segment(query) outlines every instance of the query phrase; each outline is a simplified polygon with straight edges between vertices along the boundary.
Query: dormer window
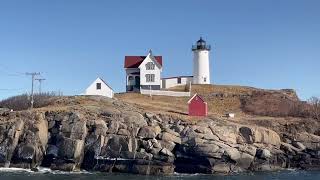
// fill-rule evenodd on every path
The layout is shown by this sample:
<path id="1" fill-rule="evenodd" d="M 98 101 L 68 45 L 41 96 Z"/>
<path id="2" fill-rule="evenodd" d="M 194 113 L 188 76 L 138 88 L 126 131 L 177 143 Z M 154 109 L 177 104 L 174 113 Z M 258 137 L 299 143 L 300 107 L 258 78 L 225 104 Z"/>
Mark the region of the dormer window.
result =
<path id="1" fill-rule="evenodd" d="M 96 83 L 96 88 L 97 90 L 101 90 L 101 83 Z"/>
<path id="2" fill-rule="evenodd" d="M 146 70 L 154 70 L 155 68 L 155 64 L 153 62 L 149 62 L 147 63 L 146 64 Z"/>

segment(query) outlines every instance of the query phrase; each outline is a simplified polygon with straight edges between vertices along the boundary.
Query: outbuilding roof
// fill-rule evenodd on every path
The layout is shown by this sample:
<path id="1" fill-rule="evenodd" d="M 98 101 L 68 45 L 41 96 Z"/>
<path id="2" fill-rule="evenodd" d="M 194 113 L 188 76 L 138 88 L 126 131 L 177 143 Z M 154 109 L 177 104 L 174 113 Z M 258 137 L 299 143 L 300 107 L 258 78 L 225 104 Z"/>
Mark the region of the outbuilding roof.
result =
<path id="1" fill-rule="evenodd" d="M 125 59 L 124 68 L 138 68 L 143 61 L 147 56 L 125 56 Z M 158 63 L 162 66 L 162 56 L 154 56 L 154 57 Z"/>
<path id="2" fill-rule="evenodd" d="M 190 99 L 189 98 L 188 104 L 190 104 L 195 97 L 198 97 L 202 102 L 206 103 L 202 97 L 196 93 L 197 94 L 193 94 L 195 95 Z"/>
<path id="3" fill-rule="evenodd" d="M 114 91 L 111 86 L 107 83 L 106 82 L 105 80 L 99 77 L 95 80 L 98 81 L 96 80 L 100 80 L 113 91 Z"/>

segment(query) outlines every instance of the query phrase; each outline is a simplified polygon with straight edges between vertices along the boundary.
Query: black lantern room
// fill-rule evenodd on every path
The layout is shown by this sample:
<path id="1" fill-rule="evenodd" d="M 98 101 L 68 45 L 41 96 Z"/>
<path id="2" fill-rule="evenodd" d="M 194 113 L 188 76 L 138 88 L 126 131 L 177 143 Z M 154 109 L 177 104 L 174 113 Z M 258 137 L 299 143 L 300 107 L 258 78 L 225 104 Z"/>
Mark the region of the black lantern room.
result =
<path id="1" fill-rule="evenodd" d="M 192 47 L 192 51 L 203 50 L 205 50 L 210 51 L 211 50 L 211 46 L 206 44 L 206 41 L 202 39 L 202 37 L 200 37 L 200 38 L 197 42 L 195 46 L 194 44 Z"/>

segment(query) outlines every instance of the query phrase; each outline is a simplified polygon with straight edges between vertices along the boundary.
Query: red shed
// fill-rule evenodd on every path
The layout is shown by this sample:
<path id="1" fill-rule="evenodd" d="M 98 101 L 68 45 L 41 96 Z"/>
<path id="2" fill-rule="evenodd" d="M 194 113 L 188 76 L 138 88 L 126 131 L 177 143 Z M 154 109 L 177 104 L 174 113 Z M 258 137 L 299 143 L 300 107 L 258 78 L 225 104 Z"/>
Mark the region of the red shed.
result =
<path id="1" fill-rule="evenodd" d="M 196 94 L 188 101 L 189 109 L 189 116 L 207 116 L 208 113 L 207 104 L 198 94 Z"/>

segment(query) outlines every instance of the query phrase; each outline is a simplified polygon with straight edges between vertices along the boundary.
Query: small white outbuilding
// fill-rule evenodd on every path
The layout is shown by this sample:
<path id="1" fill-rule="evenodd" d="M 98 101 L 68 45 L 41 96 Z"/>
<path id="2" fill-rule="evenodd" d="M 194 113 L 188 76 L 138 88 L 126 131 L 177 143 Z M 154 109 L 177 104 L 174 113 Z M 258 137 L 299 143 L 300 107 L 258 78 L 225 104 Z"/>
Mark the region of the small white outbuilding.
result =
<path id="1" fill-rule="evenodd" d="M 98 95 L 107 97 L 112 98 L 113 98 L 114 94 L 114 92 L 112 88 L 102 79 L 98 77 L 85 91 L 84 95 Z"/>

